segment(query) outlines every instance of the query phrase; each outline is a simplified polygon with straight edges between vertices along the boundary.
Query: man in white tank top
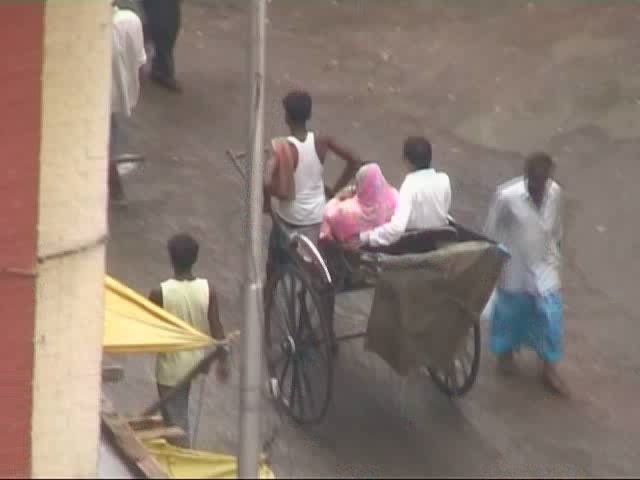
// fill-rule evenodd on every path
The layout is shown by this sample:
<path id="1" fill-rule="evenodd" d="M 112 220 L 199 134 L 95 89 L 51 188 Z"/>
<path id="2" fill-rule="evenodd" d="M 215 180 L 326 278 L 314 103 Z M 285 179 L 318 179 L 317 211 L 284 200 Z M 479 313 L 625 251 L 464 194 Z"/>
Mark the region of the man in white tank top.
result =
<path id="1" fill-rule="evenodd" d="M 197 259 L 199 248 L 198 244 L 190 235 L 180 234 L 171 238 L 168 244 L 169 254 L 174 271 L 174 277 L 162 283 L 160 287 L 151 291 L 150 300 L 193 327 L 218 339 L 224 339 L 224 330 L 219 318 L 217 295 L 208 280 L 195 277 L 191 270 Z M 159 396 L 162 398 L 172 391 L 204 357 L 204 350 L 194 350 L 158 354 L 156 364 L 156 379 Z M 188 416 L 189 396 L 191 384 L 187 384 L 169 401 L 161 409 L 165 423 L 182 428 L 189 438 L 190 434 Z M 218 379 L 224 381 L 228 376 L 227 350 L 220 346 L 218 354 L 217 373 Z M 173 441 L 179 446 L 190 448 L 190 442 Z"/>
<path id="2" fill-rule="evenodd" d="M 333 138 L 325 136 L 317 136 L 306 127 L 312 112 L 312 101 L 310 95 L 303 91 L 291 91 L 282 101 L 290 134 L 287 139 L 293 161 L 292 175 L 294 182 L 287 182 L 294 186 L 295 192 L 288 197 L 273 188 L 272 180 L 278 174 L 279 162 L 271 160 L 271 174 L 264 187 L 266 208 L 270 208 L 272 197 L 278 198 L 279 202 L 275 214 L 287 228 L 300 231 L 317 243 L 327 197 L 340 190 L 349 183 L 361 165 L 360 160 L 356 154 L 336 142 Z M 328 152 L 332 152 L 346 163 L 345 168 L 334 188 L 327 192 L 324 182 L 324 164 Z M 284 261 L 283 236 L 278 226 L 273 225 L 269 246 L 269 257 L 267 265 L 267 278 L 275 266 Z"/>

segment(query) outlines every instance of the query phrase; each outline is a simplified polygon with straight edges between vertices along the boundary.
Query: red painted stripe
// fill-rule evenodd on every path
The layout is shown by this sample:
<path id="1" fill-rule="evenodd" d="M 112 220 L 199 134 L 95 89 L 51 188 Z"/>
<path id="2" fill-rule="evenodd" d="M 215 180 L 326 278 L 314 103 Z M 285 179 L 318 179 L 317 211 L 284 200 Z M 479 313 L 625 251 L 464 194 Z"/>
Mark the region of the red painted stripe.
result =
<path id="1" fill-rule="evenodd" d="M 43 57 L 44 15 L 44 1 L 0 1 L 0 18 L 7 20 L 0 29 L 0 45 L 2 49 L 0 75 L 0 325 L 3 341 L 0 350 L 0 424 L 2 431 L 0 438 L 0 478 L 15 477 L 29 478 L 31 471 L 31 433 L 34 323 L 35 309 L 35 278 L 11 273 L 6 269 L 32 270 L 36 262 L 37 246 L 40 129 L 41 117 L 41 80 Z"/>

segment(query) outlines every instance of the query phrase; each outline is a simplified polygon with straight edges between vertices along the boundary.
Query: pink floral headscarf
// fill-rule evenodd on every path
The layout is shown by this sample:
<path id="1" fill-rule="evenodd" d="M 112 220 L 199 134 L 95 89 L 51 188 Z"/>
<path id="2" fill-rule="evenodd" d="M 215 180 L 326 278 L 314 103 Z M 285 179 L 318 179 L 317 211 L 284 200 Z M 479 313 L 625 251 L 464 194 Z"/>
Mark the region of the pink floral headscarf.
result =
<path id="1" fill-rule="evenodd" d="M 347 242 L 361 232 L 369 230 L 388 222 L 394 214 L 398 199 L 398 191 L 388 184 L 381 171 L 380 167 L 376 164 L 371 163 L 363 166 L 358 172 L 355 179 L 356 194 L 352 197 L 345 200 L 333 199 L 326 205 L 320 239 L 332 239 L 341 243 Z"/>

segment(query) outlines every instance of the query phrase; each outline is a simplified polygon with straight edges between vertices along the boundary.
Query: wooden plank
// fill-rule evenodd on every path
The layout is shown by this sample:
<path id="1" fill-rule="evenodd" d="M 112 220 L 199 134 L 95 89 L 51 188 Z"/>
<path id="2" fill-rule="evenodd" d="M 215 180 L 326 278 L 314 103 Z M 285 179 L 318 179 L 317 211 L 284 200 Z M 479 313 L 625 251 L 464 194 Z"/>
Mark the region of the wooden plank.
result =
<path id="1" fill-rule="evenodd" d="M 101 414 L 102 426 L 111 437 L 117 449 L 148 478 L 157 478 L 162 479 L 169 478 L 168 474 L 149 452 L 126 420 L 115 412 L 114 408 L 106 398 L 102 397 L 102 409 Z"/>
<path id="2" fill-rule="evenodd" d="M 140 440 L 153 440 L 159 438 L 186 438 L 186 434 L 181 428 L 174 426 L 169 427 L 163 426 L 164 427 L 137 431 L 136 434 Z"/>
<path id="3" fill-rule="evenodd" d="M 152 456 L 149 456 L 139 462 L 139 467 L 145 474 L 147 478 L 171 478 L 158 463 Z M 145 472 L 153 472 L 158 470 L 159 468 L 164 476 L 158 476 Z"/>
<path id="4" fill-rule="evenodd" d="M 155 416 L 132 417 L 125 417 L 126 420 L 133 429 L 134 431 L 145 430 L 156 428 L 161 428 L 166 426 L 163 419 L 160 415 L 153 415 Z"/>

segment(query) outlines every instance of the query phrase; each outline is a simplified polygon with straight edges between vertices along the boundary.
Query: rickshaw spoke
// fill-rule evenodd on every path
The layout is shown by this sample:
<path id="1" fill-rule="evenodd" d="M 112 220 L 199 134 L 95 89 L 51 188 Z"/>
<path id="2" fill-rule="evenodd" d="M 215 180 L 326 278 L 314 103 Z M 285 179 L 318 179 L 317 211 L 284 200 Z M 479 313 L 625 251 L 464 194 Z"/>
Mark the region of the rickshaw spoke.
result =
<path id="1" fill-rule="evenodd" d="M 277 296 L 278 298 L 277 303 L 280 304 L 281 311 L 283 319 L 285 330 L 285 337 L 291 336 L 290 326 L 288 320 L 287 321 L 288 313 L 288 308 L 285 303 L 285 305 L 282 304 L 287 300 L 281 298 Z M 280 322 L 275 322 L 279 324 L 279 328 L 282 332 L 282 325 L 280 325 Z M 286 292 L 285 295 L 286 297 Z"/>
<path id="2" fill-rule="evenodd" d="M 476 354 L 475 349 L 475 331 L 472 327 L 468 333 L 466 339 L 464 350 L 460 358 L 460 361 L 463 367 L 464 379 L 465 383 L 472 374 L 474 359 Z"/>
<path id="3" fill-rule="evenodd" d="M 299 358 L 297 362 L 298 368 L 298 386 L 297 390 L 299 405 L 300 414 L 304 419 L 305 411 L 305 404 L 303 386 L 303 381 L 301 381 L 301 367 L 299 363 Z"/>
<path id="4" fill-rule="evenodd" d="M 296 300 L 295 292 L 296 282 L 296 277 L 293 275 L 289 275 L 290 281 L 290 289 L 288 293 L 288 312 L 287 323 L 290 329 L 290 335 L 295 337 L 297 328 L 296 323 L 296 308 L 295 304 Z M 285 283 L 285 291 L 286 289 L 286 282 L 282 281 Z"/>
<path id="5" fill-rule="evenodd" d="M 297 361 L 294 357 L 293 361 L 292 380 L 291 389 L 289 397 L 289 408 L 294 411 L 297 389 L 298 391 L 298 366 Z"/>
<path id="6" fill-rule="evenodd" d="M 291 361 L 291 357 L 292 356 L 288 355 L 285 362 L 283 369 L 280 375 L 279 381 L 278 388 L 282 391 L 286 377 Z"/>
<path id="7" fill-rule="evenodd" d="M 283 311 L 284 320 L 287 328 L 287 334 L 292 337 L 295 329 L 295 297 L 291 298 L 291 292 L 294 279 L 292 276 L 287 275 L 282 278 L 282 286 L 283 300 L 285 303 L 285 307 Z M 288 277 L 290 280 L 286 281 Z M 293 318 L 293 324 L 291 323 Z"/>
<path id="8" fill-rule="evenodd" d="M 307 302 L 307 290 L 303 287 L 299 295 L 299 302 L 300 302 L 297 333 L 295 341 L 297 345 L 299 356 L 297 357 L 295 366 L 298 379 L 297 384 L 297 390 L 300 414 L 303 418 L 305 414 L 305 392 L 307 390 L 307 381 L 303 357 L 307 353 L 306 346 L 302 343 L 306 332 L 313 336 L 313 328 L 310 321 L 310 317 Z M 312 396 L 310 399 L 312 414 L 314 409 Z"/>
<path id="9" fill-rule="evenodd" d="M 451 377 L 447 372 L 443 372 L 442 375 L 443 382 L 446 384 L 449 389 L 451 389 L 452 382 L 451 381 Z"/>
<path id="10" fill-rule="evenodd" d="M 309 312 L 307 301 L 306 302 L 307 296 L 305 291 L 304 301 L 301 301 L 300 324 L 299 333 L 296 342 L 299 346 L 300 349 L 317 346 L 317 342 L 315 342 L 316 333 L 315 333 L 311 319 L 312 318 Z M 303 332 L 308 335 L 303 336 Z"/>
<path id="11" fill-rule="evenodd" d="M 455 358 L 452 363 L 452 373 L 454 385 L 454 387 L 457 391 L 461 385 L 459 382 L 458 367 L 458 363 Z"/>
<path id="12" fill-rule="evenodd" d="M 300 293 L 299 298 L 300 306 L 299 311 L 299 315 L 297 323 L 298 327 L 297 327 L 295 339 L 296 343 L 299 343 L 306 327 L 310 327 L 309 322 L 309 318 L 306 300 L 306 290 L 303 289 Z M 313 328 L 308 328 L 311 330 Z"/>
<path id="13" fill-rule="evenodd" d="M 465 344 L 464 353 L 465 353 L 467 358 L 473 359 L 473 358 L 475 354 L 475 345 L 473 331 L 472 329 L 469 334 L 467 336 L 467 340 Z"/>
<path id="14" fill-rule="evenodd" d="M 448 374 L 446 378 L 447 378 L 447 384 L 451 391 L 455 391 L 456 385 L 455 385 L 453 376 L 450 374 Z"/>
<path id="15" fill-rule="evenodd" d="M 472 362 L 473 358 L 473 353 L 468 351 L 469 350 L 465 350 L 460 356 L 461 361 L 465 360 L 464 361 L 465 364 L 468 365 Z"/>
<path id="16" fill-rule="evenodd" d="M 316 337 L 311 320 L 311 316 L 309 312 L 309 307 L 307 303 L 307 294 L 306 290 L 304 296 L 300 303 L 300 325 L 297 338 L 295 343 L 300 343 L 302 349 L 302 345 L 313 345 L 313 342 L 308 342 L 309 338 L 303 337 L 303 333 L 307 333 L 308 337 L 312 337 L 309 339 L 312 340 Z"/>
<path id="17" fill-rule="evenodd" d="M 454 391 L 457 387 L 457 381 L 455 369 L 455 364 L 453 361 L 447 370 L 446 374 L 447 384 L 452 391 Z"/>
<path id="18" fill-rule="evenodd" d="M 301 360 L 300 368 L 302 373 L 302 380 L 303 384 L 308 396 L 310 405 L 313 413 L 315 411 L 315 401 L 313 396 L 313 392 L 311 387 L 311 383 L 309 379 L 304 365 L 304 361 Z"/>
<path id="19" fill-rule="evenodd" d="M 268 361 L 272 366 L 277 368 L 288 354 L 282 347 L 284 341 L 289 337 L 287 324 L 283 320 L 283 315 L 286 315 L 286 308 L 283 310 L 279 310 L 282 308 L 282 300 L 277 294 L 277 288 L 275 288 L 273 296 L 275 300 L 272 304 L 269 313 L 270 318 L 272 319 L 271 324 L 273 328 L 267 332 L 269 339 L 269 348 L 267 349 Z M 280 309 L 278 307 L 276 304 L 280 304 Z"/>
<path id="20" fill-rule="evenodd" d="M 460 364 L 463 376 L 464 381 L 469 377 L 470 371 L 468 360 L 468 358 L 464 355 L 462 355 L 458 360 Z"/>
<path id="21" fill-rule="evenodd" d="M 269 356 L 268 361 L 269 359 L 270 364 L 276 366 L 282 363 L 283 359 L 287 359 L 289 355 L 281 349 L 281 351 L 277 353 L 273 353 Z"/>
<path id="22" fill-rule="evenodd" d="M 467 348 L 465 352 L 464 359 L 465 370 L 465 374 L 467 378 L 471 375 L 471 371 L 472 371 L 475 353 L 474 351 L 468 348 Z"/>
<path id="23" fill-rule="evenodd" d="M 311 345 L 315 348 L 319 348 L 323 343 L 322 338 L 318 338 L 319 336 L 322 337 L 322 330 L 321 326 L 322 320 L 321 314 L 314 305 L 314 315 L 309 314 L 308 318 L 310 330 L 311 335 L 309 341 Z M 313 324 L 312 319 L 316 319 L 317 321 L 318 329 L 315 329 Z"/>

